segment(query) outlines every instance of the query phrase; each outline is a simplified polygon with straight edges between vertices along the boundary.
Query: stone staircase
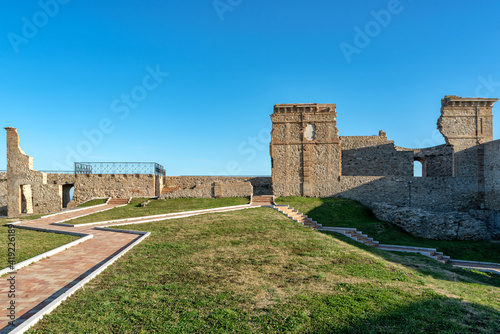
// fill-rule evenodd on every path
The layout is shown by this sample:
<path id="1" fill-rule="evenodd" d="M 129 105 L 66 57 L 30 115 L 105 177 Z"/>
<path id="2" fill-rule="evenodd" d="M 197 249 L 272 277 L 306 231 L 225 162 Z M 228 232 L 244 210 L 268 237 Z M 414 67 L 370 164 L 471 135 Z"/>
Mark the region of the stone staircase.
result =
<path id="1" fill-rule="evenodd" d="M 129 203 L 130 201 L 130 199 L 126 198 L 123 199 L 119 198 L 110 198 L 107 203 L 109 205 L 124 205 Z"/>
<path id="2" fill-rule="evenodd" d="M 322 225 L 317 223 L 317 222 L 312 220 L 312 219 L 301 213 L 296 210 L 288 205 L 274 205 L 273 208 L 278 211 L 282 213 L 293 220 L 304 225 L 305 226 L 310 227 L 314 229 L 321 229 Z"/>
<path id="3" fill-rule="evenodd" d="M 379 247 L 379 242 L 374 240 L 375 239 L 371 238 L 354 228 L 336 227 L 322 227 L 321 230 L 330 231 L 336 232 L 344 235 L 353 240 L 364 244 L 370 246 L 375 247 Z"/>
<path id="4" fill-rule="evenodd" d="M 369 246 L 376 247 L 383 250 L 413 253 L 420 254 L 434 259 L 439 262 L 443 263 L 447 263 L 451 260 L 449 256 L 444 256 L 443 253 L 439 252 L 435 249 L 429 248 L 415 247 L 407 246 L 391 245 L 381 244 L 378 242 L 359 231 L 353 228 L 337 227 L 323 227 L 319 230 L 326 231 L 330 231 L 338 233 L 348 237 L 353 240 L 364 244 Z"/>
<path id="5" fill-rule="evenodd" d="M 272 195 L 264 195 L 260 196 L 252 196 L 251 203 L 252 206 L 265 206 L 274 207 L 275 203 L 274 202 L 274 196 Z"/>

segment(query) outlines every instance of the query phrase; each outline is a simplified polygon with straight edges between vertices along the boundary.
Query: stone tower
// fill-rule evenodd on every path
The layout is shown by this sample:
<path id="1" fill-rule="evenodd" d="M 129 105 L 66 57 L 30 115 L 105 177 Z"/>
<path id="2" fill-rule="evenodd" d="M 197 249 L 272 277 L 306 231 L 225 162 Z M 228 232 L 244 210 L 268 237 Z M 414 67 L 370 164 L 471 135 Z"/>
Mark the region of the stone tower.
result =
<path id="1" fill-rule="evenodd" d="M 279 104 L 274 107 L 274 112 L 271 116 L 273 126 L 272 128 L 270 149 L 271 153 L 273 190 L 275 196 L 293 195 L 298 196 L 324 196 L 333 192 L 339 185 L 338 179 L 341 172 L 341 154 L 340 143 L 336 121 L 336 104 Z"/>
<path id="2" fill-rule="evenodd" d="M 482 144 L 493 140 L 493 119 L 492 112 L 493 104 L 499 99 L 487 98 L 465 98 L 454 96 L 446 96 L 442 101 L 441 114 L 437 124 L 439 130 L 444 137 L 447 144 L 453 146 L 454 152 L 453 175 L 460 177 L 480 177 L 482 172 L 481 167 L 483 163 L 483 159 Z"/>

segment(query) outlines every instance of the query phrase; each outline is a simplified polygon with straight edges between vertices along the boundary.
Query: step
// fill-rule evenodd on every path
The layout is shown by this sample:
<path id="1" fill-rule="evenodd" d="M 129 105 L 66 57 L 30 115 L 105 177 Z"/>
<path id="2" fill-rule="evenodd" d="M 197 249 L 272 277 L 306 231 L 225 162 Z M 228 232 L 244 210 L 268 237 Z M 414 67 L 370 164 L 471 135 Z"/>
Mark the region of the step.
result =
<path id="1" fill-rule="evenodd" d="M 122 204 L 127 204 L 129 201 L 129 199 L 127 199 L 113 198 L 109 200 L 107 204 L 111 205 Z"/>

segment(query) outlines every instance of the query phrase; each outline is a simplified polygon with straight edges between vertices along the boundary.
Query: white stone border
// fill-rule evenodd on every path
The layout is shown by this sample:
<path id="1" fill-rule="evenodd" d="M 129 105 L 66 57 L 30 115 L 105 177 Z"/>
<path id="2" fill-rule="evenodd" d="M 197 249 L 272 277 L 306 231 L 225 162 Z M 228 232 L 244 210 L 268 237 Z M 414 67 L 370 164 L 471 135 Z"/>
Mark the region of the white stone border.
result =
<path id="1" fill-rule="evenodd" d="M 128 231 L 127 233 L 137 234 L 141 235 L 126 248 L 112 258 L 78 283 L 35 314 L 13 329 L 10 333 L 14 334 L 23 333 L 33 326 L 44 317 L 43 316 L 51 312 L 64 301 L 87 283 L 98 275 L 131 249 L 150 235 L 150 232 L 134 231 Z M 121 233 L 120 231 L 111 230 L 114 232 Z"/>
<path id="2" fill-rule="evenodd" d="M 87 216 L 93 214 L 110 210 L 116 208 L 122 207 L 127 205 L 128 204 L 124 204 L 122 205 L 116 206 L 96 211 L 95 211 L 75 217 L 62 220 L 56 223 L 52 223 L 51 225 L 62 226 L 69 227 L 84 226 L 88 226 L 88 224 L 73 225 L 71 224 L 63 224 L 62 222 L 68 221 L 74 219 Z M 108 204 L 103 204 L 101 205 L 84 208 L 82 209 L 87 209 L 101 206 L 105 206 Z M 44 217 L 43 217 L 41 218 L 46 218 Z"/>
<path id="3" fill-rule="evenodd" d="M 52 214 L 46 215 L 47 216 L 43 216 L 39 219 L 42 219 L 59 215 L 71 212 L 71 213 L 80 211 L 85 210 L 90 208 L 99 207 L 106 205 L 107 205 L 107 201 L 106 203 L 88 207 L 84 207 L 76 208 Z M 107 198 L 109 202 L 109 198 L 105 197 L 106 198 L 93 198 L 87 201 L 82 203 L 82 204 L 86 203 L 95 199 L 105 199 Z"/>
<path id="4" fill-rule="evenodd" d="M 99 230 L 120 233 L 138 234 L 140 236 L 127 247 L 78 283 L 35 314 L 9 332 L 14 334 L 23 333 L 29 329 L 42 319 L 44 315 L 48 314 L 51 312 L 65 300 L 83 286 L 98 275 L 122 256 L 135 246 L 141 242 L 146 238 L 150 236 L 150 232 L 117 229 L 113 229 L 108 227 L 95 227 L 94 230 Z M 168 218 L 155 216 L 148 216 L 151 217 L 155 217 L 153 221 L 157 221 L 169 219 L 181 218 L 208 213 L 212 213 L 234 211 L 251 208 L 255 208 L 255 206 L 247 205 L 225 207 L 208 209 L 196 211 L 191 211 L 179 213 L 172 213 L 177 215 L 184 214 L 178 218 L 177 216 Z M 32 227 L 18 227 L 44 231 L 49 231 L 57 233 L 74 234 L 84 235 L 84 233 L 50 230 Z M 136 224 L 151 222 L 151 220 L 146 220 L 144 221 L 134 222 L 112 225 L 113 226 Z M 141 218 L 148 218 L 146 217 L 137 217 L 134 219 Z M 132 219 L 125 219 L 120 221 L 131 220 Z M 88 235 L 89 237 L 93 237 L 93 235 Z M 81 240 L 81 239 L 74 241 L 75 242 Z"/>
<path id="5" fill-rule="evenodd" d="M 46 252 L 33 257 L 21 262 L 14 265 L 14 269 L 12 270 L 8 267 L 0 270 L 0 276 L 7 274 L 20 269 L 40 260 L 44 258 L 52 256 L 74 246 L 84 242 L 94 237 L 95 236 L 91 234 L 63 231 L 51 230 L 40 228 L 24 226 L 19 226 L 15 225 L 18 228 L 43 232 L 51 233 L 72 235 L 82 237 L 78 239 L 66 244 Z M 13 225 L 15 224 L 6 224 L 9 225 Z"/>
<path id="6" fill-rule="evenodd" d="M 120 224 L 123 222 L 127 222 L 133 220 L 142 220 L 138 222 L 133 222 L 129 224 L 136 224 L 145 222 L 149 222 L 169 219 L 176 218 L 183 218 L 181 217 L 176 217 L 179 215 L 184 215 L 187 217 L 207 213 L 222 211 L 229 211 L 238 210 L 242 209 L 256 207 L 249 204 L 245 205 L 232 206 L 224 207 L 220 207 L 208 209 L 170 213 L 157 215 L 137 217 L 106 221 L 97 222 L 82 224 L 67 224 L 61 223 L 69 220 L 63 220 L 59 222 L 51 224 L 52 225 L 68 227 L 85 227 L 97 225 L 101 225 L 115 223 L 113 226 L 126 225 L 128 224 Z M 85 217 L 87 215 L 83 215 L 76 218 Z"/>

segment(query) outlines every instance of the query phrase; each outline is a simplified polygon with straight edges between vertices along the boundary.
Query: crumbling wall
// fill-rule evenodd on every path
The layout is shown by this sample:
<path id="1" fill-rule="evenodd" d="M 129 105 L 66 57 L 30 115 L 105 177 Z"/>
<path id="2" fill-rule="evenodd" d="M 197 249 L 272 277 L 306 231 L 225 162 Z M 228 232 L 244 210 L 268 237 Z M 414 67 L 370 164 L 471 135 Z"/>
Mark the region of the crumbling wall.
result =
<path id="1" fill-rule="evenodd" d="M 444 137 L 448 145 L 452 145 L 454 150 L 454 162 L 453 175 L 458 177 L 462 176 L 467 177 L 476 176 L 481 179 L 483 176 L 480 166 L 482 158 L 482 153 L 477 151 L 479 145 L 493 140 L 493 121 L 492 110 L 494 103 L 499 99 L 481 98 L 464 98 L 456 96 L 446 96 L 442 99 L 441 106 L 441 115 L 437 123 L 438 129 Z"/>
<path id="2" fill-rule="evenodd" d="M 417 149 L 413 149 L 414 155 L 414 159 L 420 161 L 423 167 L 423 177 L 453 177 L 453 157 L 454 151 L 452 146 L 444 144 L 438 146 L 426 148 Z"/>
<path id="3" fill-rule="evenodd" d="M 372 207 L 374 213 L 377 218 L 383 221 L 387 221 L 397 225 L 407 232 L 415 236 L 423 238 L 439 240 L 485 240 L 490 238 L 487 228 L 487 224 L 483 221 L 475 219 L 471 215 L 461 212 L 431 212 L 416 208 L 402 207 L 395 206 L 382 203 L 375 203 Z"/>
<path id="4" fill-rule="evenodd" d="M 226 185 L 231 184 L 249 182 L 253 188 L 253 195 L 268 195 L 272 194 L 272 181 L 271 177 L 234 176 L 235 177 L 227 176 L 165 176 L 163 179 L 163 186 L 164 184 L 163 192 L 168 191 L 168 192 L 176 190 L 189 190 L 195 187 L 206 186 L 211 187 L 214 182 L 220 182 Z"/>
<path id="5" fill-rule="evenodd" d="M 105 197 L 118 198 L 143 197 L 155 197 L 155 180 L 156 176 L 151 174 L 81 174 L 76 176 L 75 188 L 73 196 L 73 201 L 78 204 L 89 200 L 93 198 L 101 198 Z"/>
<path id="6" fill-rule="evenodd" d="M 401 206 L 410 206 L 432 211 L 465 211 L 476 208 L 478 199 L 477 188 L 477 184 L 475 178 L 461 178 L 463 179 L 440 177 L 430 177 L 426 178 L 416 177 L 381 177 L 359 176 L 342 176 L 340 179 L 341 191 L 329 196 L 338 196 L 353 199 L 358 201 L 369 207 L 378 202 L 388 203 L 392 205 Z"/>
<path id="7" fill-rule="evenodd" d="M 402 151 L 395 148 L 394 141 L 388 141 L 384 132 L 380 131 L 378 136 L 344 136 L 340 137 L 342 152 L 342 175 L 349 176 L 413 176 L 413 168 L 414 156 L 413 152 L 407 151 Z"/>
<path id="8" fill-rule="evenodd" d="M 274 196 L 315 196 L 318 190 L 325 187 L 325 183 L 332 182 L 340 175 L 341 161 L 340 142 L 336 125 L 336 104 L 277 104 L 271 117 L 273 124 L 270 147 L 272 167 L 272 177 Z"/>
<path id="9" fill-rule="evenodd" d="M 182 189 L 172 190 L 159 196 L 161 199 L 184 198 L 211 198 L 234 197 L 250 197 L 253 193 L 253 188 L 251 182 L 231 182 L 225 183 L 217 180 L 216 182 L 199 184 L 189 189 Z"/>
<path id="10" fill-rule="evenodd" d="M 8 216 L 17 216 L 24 213 L 29 213 L 42 214 L 60 211 L 62 207 L 62 194 L 61 185 L 55 184 L 48 184 L 47 179 L 47 174 L 33 170 L 33 158 L 25 154 L 19 146 L 19 137 L 16 128 L 5 128 L 7 132 L 7 197 Z"/>

